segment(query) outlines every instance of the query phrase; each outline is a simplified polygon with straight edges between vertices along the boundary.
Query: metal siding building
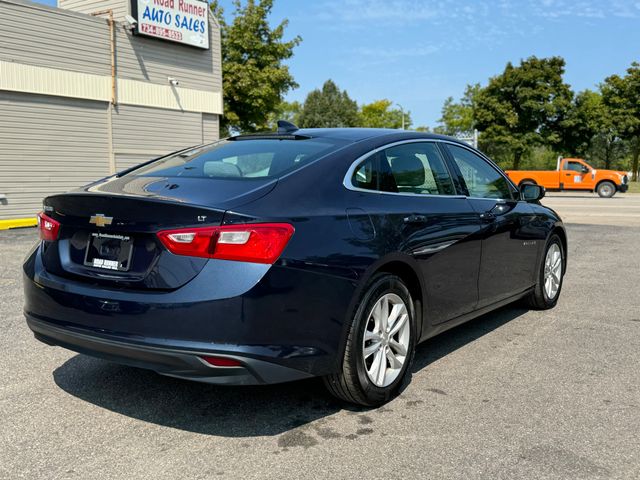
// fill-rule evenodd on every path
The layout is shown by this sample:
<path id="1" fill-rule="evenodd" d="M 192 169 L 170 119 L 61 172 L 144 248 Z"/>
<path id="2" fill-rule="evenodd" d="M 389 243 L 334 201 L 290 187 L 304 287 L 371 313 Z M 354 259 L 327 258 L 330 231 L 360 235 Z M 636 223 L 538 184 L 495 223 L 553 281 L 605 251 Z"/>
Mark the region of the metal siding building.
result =
<path id="1" fill-rule="evenodd" d="M 154 38 L 133 35 L 124 18 L 130 13 L 129 0 L 59 0 L 59 9 L 19 0 L 0 0 L 0 106 L 0 220 L 32 218 L 40 208 L 44 196 L 78 187 L 122 169 L 182 147 L 214 140 L 219 137 L 219 116 L 222 112 L 222 91 L 220 40 L 218 24 L 209 12 L 209 49 L 202 49 Z M 115 49 L 115 80 L 111 75 L 110 23 L 105 15 L 93 16 L 89 14 L 107 9 L 113 10 Z M 170 85 L 169 78 L 178 79 L 179 85 Z M 115 105 L 112 104 L 112 85 L 115 86 Z"/>

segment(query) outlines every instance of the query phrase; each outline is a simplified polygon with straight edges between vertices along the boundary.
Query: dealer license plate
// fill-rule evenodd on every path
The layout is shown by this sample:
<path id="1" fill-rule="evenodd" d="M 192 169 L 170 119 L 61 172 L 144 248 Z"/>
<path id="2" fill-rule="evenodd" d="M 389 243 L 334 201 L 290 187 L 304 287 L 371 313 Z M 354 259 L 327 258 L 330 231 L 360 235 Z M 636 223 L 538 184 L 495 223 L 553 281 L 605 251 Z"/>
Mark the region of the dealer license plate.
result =
<path id="1" fill-rule="evenodd" d="M 114 271 L 129 271 L 133 248 L 133 241 L 131 237 L 119 235 L 100 233 L 92 233 L 90 237 L 85 256 L 84 265 Z"/>

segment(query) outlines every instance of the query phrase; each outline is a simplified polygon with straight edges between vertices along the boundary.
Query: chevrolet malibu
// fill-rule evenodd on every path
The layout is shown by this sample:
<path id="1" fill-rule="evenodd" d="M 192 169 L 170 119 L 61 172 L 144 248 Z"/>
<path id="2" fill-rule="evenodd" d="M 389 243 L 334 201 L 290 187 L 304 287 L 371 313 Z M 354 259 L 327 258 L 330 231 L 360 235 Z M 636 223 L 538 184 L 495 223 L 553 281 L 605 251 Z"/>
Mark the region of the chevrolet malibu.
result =
<path id="1" fill-rule="evenodd" d="M 119 173 L 72 192 L 48 197 L 39 216 L 40 240 L 24 262 L 25 316 L 37 340 L 122 364 L 150 369 L 163 375 L 218 384 L 269 384 L 320 376 L 335 396 L 358 405 L 379 406 L 395 396 L 408 376 L 417 344 L 439 333 L 519 299 L 534 309 L 549 309 L 557 303 L 567 262 L 567 237 L 559 216 L 539 203 L 545 192 L 539 185 L 524 185 L 520 191 L 499 168 L 480 152 L 454 139 L 425 133 L 367 129 L 301 129 L 281 121 L 277 133 L 240 136 L 179 151 Z"/>

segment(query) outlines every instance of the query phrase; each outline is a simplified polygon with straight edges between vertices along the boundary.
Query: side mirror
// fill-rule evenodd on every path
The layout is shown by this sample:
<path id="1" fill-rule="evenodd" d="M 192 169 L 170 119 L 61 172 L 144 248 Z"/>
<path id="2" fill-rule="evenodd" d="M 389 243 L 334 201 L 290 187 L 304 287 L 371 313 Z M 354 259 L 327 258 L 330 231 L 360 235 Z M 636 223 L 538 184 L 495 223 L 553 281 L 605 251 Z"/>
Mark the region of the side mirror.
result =
<path id="1" fill-rule="evenodd" d="M 533 184 L 526 184 L 521 187 L 520 194 L 521 199 L 527 202 L 533 202 L 538 201 L 544 198 L 546 192 L 545 188 L 539 185 Z"/>
<path id="2" fill-rule="evenodd" d="M 581 172 L 584 174 L 591 172 L 589 171 L 591 170 L 587 167 L 583 165 L 581 168 Z"/>

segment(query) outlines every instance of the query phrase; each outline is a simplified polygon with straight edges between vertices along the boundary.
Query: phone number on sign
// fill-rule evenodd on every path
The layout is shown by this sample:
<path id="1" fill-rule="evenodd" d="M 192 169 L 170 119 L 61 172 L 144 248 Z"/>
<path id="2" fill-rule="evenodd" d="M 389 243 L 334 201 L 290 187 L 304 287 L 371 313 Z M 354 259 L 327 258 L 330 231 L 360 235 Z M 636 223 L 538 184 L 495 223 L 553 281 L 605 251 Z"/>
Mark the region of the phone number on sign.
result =
<path id="1" fill-rule="evenodd" d="M 141 24 L 140 29 L 142 33 L 146 33 L 152 35 L 159 36 L 175 40 L 182 40 L 183 36 L 181 32 L 170 29 L 159 27 L 152 25 L 145 24 Z"/>

